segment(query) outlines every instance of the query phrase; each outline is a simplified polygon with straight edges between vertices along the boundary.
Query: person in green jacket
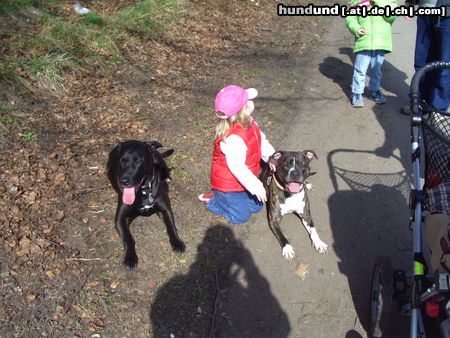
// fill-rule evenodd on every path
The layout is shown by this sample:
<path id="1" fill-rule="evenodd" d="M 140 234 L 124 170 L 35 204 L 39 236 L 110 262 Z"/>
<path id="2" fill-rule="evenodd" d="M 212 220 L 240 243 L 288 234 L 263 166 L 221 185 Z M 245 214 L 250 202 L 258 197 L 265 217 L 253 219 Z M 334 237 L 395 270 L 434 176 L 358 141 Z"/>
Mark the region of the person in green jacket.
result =
<path id="1" fill-rule="evenodd" d="M 370 71 L 369 92 L 372 99 L 378 104 L 386 103 L 386 99 L 380 89 L 382 74 L 381 70 L 384 60 L 385 53 L 392 52 L 392 30 L 391 25 L 397 17 L 393 16 L 370 15 L 364 16 L 346 16 L 346 25 L 349 30 L 355 37 L 355 43 L 354 50 L 355 56 L 353 77 L 352 84 L 352 107 L 363 107 L 363 95 L 365 87 L 365 80 L 367 71 L 370 66 Z M 395 0 L 352 0 L 351 6 L 368 6 L 369 13 L 373 5 L 382 8 L 389 6 L 393 9 L 396 5 Z"/>

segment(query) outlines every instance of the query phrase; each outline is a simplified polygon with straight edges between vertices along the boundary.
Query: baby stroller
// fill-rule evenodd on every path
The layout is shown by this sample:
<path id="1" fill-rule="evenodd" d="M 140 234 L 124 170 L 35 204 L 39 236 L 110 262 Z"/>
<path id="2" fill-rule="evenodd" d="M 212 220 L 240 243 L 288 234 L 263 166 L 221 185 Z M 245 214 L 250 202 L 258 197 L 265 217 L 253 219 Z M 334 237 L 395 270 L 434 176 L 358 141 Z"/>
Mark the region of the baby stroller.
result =
<path id="1" fill-rule="evenodd" d="M 410 89 L 412 160 L 413 174 L 413 188 L 410 195 L 411 216 L 410 227 L 413 233 L 413 257 L 412 272 L 408 273 L 404 270 L 393 270 L 388 257 L 378 257 L 373 268 L 370 296 L 370 337 L 389 337 L 389 326 L 395 310 L 410 316 L 410 338 L 441 337 L 450 338 L 450 226 L 449 222 L 450 178 L 450 113 L 437 111 L 421 99 L 419 91 L 419 83 L 428 72 L 450 68 L 450 62 L 433 62 L 418 70 L 413 77 Z M 425 164 L 424 168 L 420 167 L 423 160 Z"/>

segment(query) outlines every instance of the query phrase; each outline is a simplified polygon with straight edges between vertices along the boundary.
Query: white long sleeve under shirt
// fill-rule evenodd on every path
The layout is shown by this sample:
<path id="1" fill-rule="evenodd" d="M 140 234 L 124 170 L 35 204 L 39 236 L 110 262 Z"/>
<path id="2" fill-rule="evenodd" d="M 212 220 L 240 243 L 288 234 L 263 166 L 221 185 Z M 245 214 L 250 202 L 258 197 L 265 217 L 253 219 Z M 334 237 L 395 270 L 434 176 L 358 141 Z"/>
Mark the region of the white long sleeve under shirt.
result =
<path id="1" fill-rule="evenodd" d="M 247 190 L 253 195 L 260 193 L 265 188 L 257 176 L 256 177 L 245 164 L 246 160 L 247 147 L 243 139 L 239 135 L 232 134 L 224 140 L 220 142 L 220 149 L 225 155 L 227 165 L 230 171 L 243 186 Z M 265 134 L 261 132 L 261 157 L 266 163 L 275 150 L 266 138 Z"/>

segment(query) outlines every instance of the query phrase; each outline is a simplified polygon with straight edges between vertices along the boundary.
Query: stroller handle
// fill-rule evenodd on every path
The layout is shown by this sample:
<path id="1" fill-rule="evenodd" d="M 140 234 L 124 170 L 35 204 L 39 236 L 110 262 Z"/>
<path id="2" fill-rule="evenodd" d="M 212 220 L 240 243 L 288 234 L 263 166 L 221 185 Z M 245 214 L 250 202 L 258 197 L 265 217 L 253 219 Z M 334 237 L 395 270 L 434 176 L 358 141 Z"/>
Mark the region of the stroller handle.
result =
<path id="1" fill-rule="evenodd" d="M 450 69 L 450 62 L 439 61 L 435 61 L 427 64 L 422 67 L 416 71 L 412 79 L 410 89 L 410 105 L 412 116 L 412 122 L 413 126 L 420 125 L 422 121 L 420 111 L 419 112 L 420 97 L 419 88 L 420 82 L 426 73 L 437 70 L 441 70 L 446 68 Z"/>

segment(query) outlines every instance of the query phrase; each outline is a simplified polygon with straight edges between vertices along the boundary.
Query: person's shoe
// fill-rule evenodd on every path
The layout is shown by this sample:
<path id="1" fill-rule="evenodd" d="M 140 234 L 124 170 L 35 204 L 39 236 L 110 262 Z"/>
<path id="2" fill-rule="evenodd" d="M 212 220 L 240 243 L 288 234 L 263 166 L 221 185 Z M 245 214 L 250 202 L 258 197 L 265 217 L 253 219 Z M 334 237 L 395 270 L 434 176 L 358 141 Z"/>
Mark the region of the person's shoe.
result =
<path id="1" fill-rule="evenodd" d="M 214 193 L 206 193 L 198 195 L 198 199 L 200 202 L 205 204 L 209 202 L 209 200 L 213 198 L 214 197 Z"/>
<path id="2" fill-rule="evenodd" d="M 378 104 L 382 104 L 386 103 L 386 98 L 383 93 L 379 90 L 375 91 L 371 91 L 370 93 L 371 97 L 377 105 Z"/>
<path id="3" fill-rule="evenodd" d="M 405 105 L 407 106 L 402 107 L 400 111 L 402 114 L 406 115 L 410 115 L 411 113 L 411 109 L 409 105 Z"/>
<path id="4" fill-rule="evenodd" d="M 362 94 L 354 94 L 356 93 L 352 94 L 352 105 L 354 108 L 358 108 L 363 107 L 363 99 Z"/>

